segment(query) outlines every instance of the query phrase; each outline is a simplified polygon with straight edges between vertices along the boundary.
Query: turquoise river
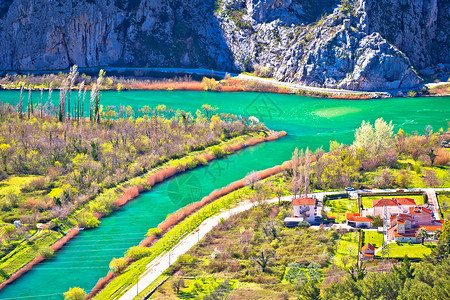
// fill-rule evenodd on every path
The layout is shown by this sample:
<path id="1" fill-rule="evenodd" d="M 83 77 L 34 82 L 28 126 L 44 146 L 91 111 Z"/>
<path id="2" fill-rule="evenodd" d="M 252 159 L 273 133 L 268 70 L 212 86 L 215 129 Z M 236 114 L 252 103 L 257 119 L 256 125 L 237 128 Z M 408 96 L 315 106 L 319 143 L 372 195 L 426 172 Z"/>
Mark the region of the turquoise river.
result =
<path id="1" fill-rule="evenodd" d="M 52 258 L 39 265 L 0 292 L 0 299 L 63 299 L 62 294 L 71 287 L 77 286 L 90 291 L 99 278 L 106 275 L 109 263 L 113 257 L 120 257 L 130 246 L 137 245 L 149 228 L 154 227 L 169 214 L 191 202 L 198 200 L 213 191 L 243 177 L 251 171 L 265 169 L 288 160 L 295 147 L 315 149 L 321 147 L 328 150 L 330 140 L 346 143 L 352 143 L 355 130 L 363 120 L 373 122 L 380 117 L 393 122 L 396 131 L 401 128 L 410 133 L 416 131 L 421 132 L 427 124 L 436 129 L 447 128 L 450 118 L 450 98 L 401 98 L 359 101 L 320 99 L 288 95 L 244 93 L 174 92 L 125 91 L 127 92 L 102 92 L 101 105 L 129 105 L 136 109 L 144 105 L 155 106 L 163 103 L 168 107 L 194 112 L 204 103 L 219 107 L 220 111 L 248 116 L 253 115 L 263 121 L 270 129 L 287 131 L 288 135 L 282 139 L 248 148 L 221 160 L 216 161 L 207 166 L 196 169 L 177 176 L 155 187 L 110 216 L 102 219 L 100 227 L 94 230 L 83 231 Z M 17 103 L 19 96 L 18 91 L 0 91 L 1 102 Z M 40 96 L 37 91 L 32 95 L 35 103 Z M 56 91 L 53 96 L 55 102 L 58 97 Z"/>

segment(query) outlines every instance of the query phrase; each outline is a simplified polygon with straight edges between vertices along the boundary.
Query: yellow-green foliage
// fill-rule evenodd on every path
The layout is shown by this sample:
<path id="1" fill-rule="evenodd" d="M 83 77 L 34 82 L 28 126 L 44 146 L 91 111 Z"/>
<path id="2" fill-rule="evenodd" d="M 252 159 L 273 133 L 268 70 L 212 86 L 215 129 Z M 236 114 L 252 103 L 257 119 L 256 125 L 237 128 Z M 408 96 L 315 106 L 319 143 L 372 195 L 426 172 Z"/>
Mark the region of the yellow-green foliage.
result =
<path id="1" fill-rule="evenodd" d="M 53 231 L 49 231 L 42 234 L 37 238 L 33 238 L 31 241 L 35 243 L 31 245 L 28 243 L 23 243 L 12 251 L 7 255 L 0 260 L 0 269 L 4 270 L 8 275 L 12 275 L 15 271 L 23 266 L 38 255 L 41 249 L 49 246 L 62 237 L 62 234 Z M 7 278 L 2 278 L 1 282 L 2 281 Z"/>
<path id="2" fill-rule="evenodd" d="M 207 205 L 181 222 L 164 235 L 160 240 L 150 247 L 151 255 L 139 260 L 133 264 L 120 275 L 116 278 L 101 292 L 96 297 L 96 299 L 102 299 L 111 297 L 112 294 L 119 295 L 124 293 L 130 285 L 134 283 L 136 277 L 143 272 L 142 267 L 146 265 L 163 252 L 168 250 L 178 243 L 180 239 L 190 232 L 206 219 L 222 210 L 222 209 L 227 208 L 236 203 L 237 200 L 234 193 L 232 193 L 217 200 Z M 247 187 L 241 190 L 248 190 Z"/>
<path id="3" fill-rule="evenodd" d="M 4 180 L 0 182 L 0 196 L 4 196 L 10 194 L 20 194 L 22 188 L 23 188 L 29 185 L 31 181 L 32 181 L 38 178 L 42 178 L 42 176 L 26 175 L 28 176 L 11 176 Z"/>

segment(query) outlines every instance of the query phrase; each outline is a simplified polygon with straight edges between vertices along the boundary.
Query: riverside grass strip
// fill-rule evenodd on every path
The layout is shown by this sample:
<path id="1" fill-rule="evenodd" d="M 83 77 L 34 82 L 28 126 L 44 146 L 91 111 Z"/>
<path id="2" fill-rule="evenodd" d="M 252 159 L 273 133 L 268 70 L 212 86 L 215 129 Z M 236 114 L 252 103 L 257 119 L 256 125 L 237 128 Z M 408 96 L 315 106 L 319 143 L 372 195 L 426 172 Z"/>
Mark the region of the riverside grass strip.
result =
<path id="1" fill-rule="evenodd" d="M 208 147 L 204 150 L 192 152 L 186 156 L 178 159 L 173 159 L 145 174 L 123 183 L 116 187 L 108 189 L 94 199 L 80 207 L 69 215 L 65 221 L 65 226 L 70 228 L 74 219 L 84 213 L 89 213 L 96 220 L 108 215 L 113 211 L 114 207 L 117 209 L 138 196 L 142 192 L 150 189 L 153 185 L 161 182 L 177 174 L 196 167 L 205 161 L 206 163 L 218 157 L 231 154 L 248 146 L 252 146 L 267 141 L 272 141 L 277 139 L 286 135 L 286 132 L 272 132 L 263 131 L 259 132 L 252 132 L 236 137 L 230 139 L 219 144 Z M 3 278 L 2 283 L 0 285 L 0 291 L 7 285 L 19 278 L 36 265 L 46 259 L 37 253 L 25 256 L 20 251 L 16 254 L 26 258 L 21 265 L 16 264 L 12 265 L 7 260 L 1 264 L 9 270 L 8 275 L 13 274 L 8 278 Z M 59 240 L 40 241 L 41 237 L 35 242 L 40 242 L 42 248 L 51 246 L 56 251 L 78 234 L 78 228 L 72 228 L 66 236 Z M 112 201 L 114 205 L 109 209 L 104 210 L 100 212 L 92 210 L 105 202 Z M 120 197 L 116 196 L 121 193 Z"/>
<path id="2" fill-rule="evenodd" d="M 245 177 L 243 179 L 236 181 L 218 191 L 212 192 L 209 196 L 205 197 L 200 201 L 191 204 L 170 216 L 157 227 L 160 229 L 168 230 L 157 242 L 150 246 L 152 253 L 149 257 L 143 258 L 134 262 L 122 273 L 116 276 L 111 270 L 106 277 L 100 279 L 91 292 L 90 297 L 95 296 L 95 299 L 106 299 L 117 298 L 124 294 L 128 289 L 145 270 L 145 266 L 177 245 L 184 237 L 195 229 L 204 221 L 210 217 L 225 209 L 229 209 L 250 196 L 254 192 L 251 188 L 247 186 L 247 181 Z M 289 166 L 289 161 L 278 166 L 257 172 L 261 181 L 280 172 L 284 169 Z M 155 241 L 157 237 L 153 235 L 143 241 Z M 181 220 L 176 214 L 181 213 Z M 186 211 L 190 214 L 184 218 Z M 141 245 L 147 245 L 141 241 Z M 235 195 L 238 191 L 238 196 Z"/>

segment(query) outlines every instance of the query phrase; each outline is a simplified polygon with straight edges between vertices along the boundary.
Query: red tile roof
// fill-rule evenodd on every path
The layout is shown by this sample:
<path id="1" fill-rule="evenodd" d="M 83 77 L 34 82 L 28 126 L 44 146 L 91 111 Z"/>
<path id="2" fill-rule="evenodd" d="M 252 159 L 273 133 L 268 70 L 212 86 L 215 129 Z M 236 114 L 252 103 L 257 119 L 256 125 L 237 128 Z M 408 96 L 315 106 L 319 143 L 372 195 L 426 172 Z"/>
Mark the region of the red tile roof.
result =
<path id="1" fill-rule="evenodd" d="M 416 226 L 415 228 L 417 231 L 421 228 L 423 228 L 427 230 L 428 231 L 433 231 L 433 232 L 437 230 L 438 229 L 442 229 L 442 226 L 438 225 L 418 225 L 420 226 Z"/>
<path id="2" fill-rule="evenodd" d="M 409 213 L 412 214 L 419 214 L 426 213 L 431 215 L 432 213 L 433 212 L 429 209 L 422 206 L 418 206 L 414 207 L 410 207 L 409 209 Z"/>
<path id="3" fill-rule="evenodd" d="M 398 206 L 398 202 L 392 199 L 385 199 L 381 198 L 383 199 L 374 200 L 372 201 L 373 205 L 373 207 L 377 207 L 392 206 Z"/>
<path id="4" fill-rule="evenodd" d="M 400 218 L 403 219 L 407 220 L 412 221 L 412 217 L 409 215 L 405 214 L 401 214 L 397 217 L 400 219 Z"/>
<path id="5" fill-rule="evenodd" d="M 361 217 L 359 213 L 348 213 L 346 214 L 346 218 L 348 221 L 359 222 L 372 222 L 373 220 L 369 218 L 365 217 Z"/>
<path id="6" fill-rule="evenodd" d="M 401 234 L 396 231 L 395 232 L 395 236 L 398 237 L 416 237 L 416 236 L 415 232 L 408 231 L 402 234 Z"/>
<path id="7" fill-rule="evenodd" d="M 369 244 L 364 245 L 362 249 L 362 253 L 363 252 L 368 249 L 368 250 L 373 251 L 375 250 L 375 248 L 372 244 L 368 243 Z"/>
<path id="8" fill-rule="evenodd" d="M 315 206 L 316 202 L 316 199 L 308 198 L 295 198 L 297 199 L 293 199 L 293 205 L 297 206 L 302 205 L 311 206 Z"/>
<path id="9" fill-rule="evenodd" d="M 393 200 L 396 200 L 398 204 L 402 205 L 415 206 L 417 205 L 414 199 L 408 198 L 393 198 Z"/>

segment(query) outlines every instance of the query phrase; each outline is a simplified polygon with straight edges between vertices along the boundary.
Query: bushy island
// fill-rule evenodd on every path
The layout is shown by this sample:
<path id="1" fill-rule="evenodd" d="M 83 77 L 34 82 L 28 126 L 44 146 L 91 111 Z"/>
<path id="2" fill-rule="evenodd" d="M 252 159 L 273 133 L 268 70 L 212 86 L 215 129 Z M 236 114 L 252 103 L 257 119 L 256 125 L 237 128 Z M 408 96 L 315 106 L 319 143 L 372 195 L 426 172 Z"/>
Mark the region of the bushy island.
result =
<path id="1" fill-rule="evenodd" d="M 76 82 L 78 75 L 75 68 L 63 81 L 66 87 L 59 90 L 61 100 L 56 104 L 42 98 L 33 100 L 31 92 L 26 96 L 21 93 L 16 105 L 0 104 L 0 154 L 1 158 L 0 185 L 0 273 L 2 282 L 38 255 L 50 257 L 57 248 L 50 246 L 73 228 L 78 227 L 87 229 L 97 227 L 100 223 L 99 218 L 112 212 L 145 189 L 149 189 L 157 180 L 151 177 L 160 170 L 171 168 L 173 174 L 205 164 L 210 160 L 232 152 L 251 140 L 264 138 L 269 134 L 262 122 L 233 115 L 217 113 L 217 108 L 205 104 L 194 113 L 171 109 L 163 105 L 151 108 L 147 106 L 137 109 L 130 107 L 101 107 L 99 94 L 102 78 L 95 82 L 92 88 L 89 103 L 85 102 L 86 92 L 81 88 L 76 93 L 69 88 Z"/>
<path id="2" fill-rule="evenodd" d="M 425 244 L 390 244 L 391 256 L 389 261 L 376 259 L 357 266 L 357 256 L 363 244 L 370 243 L 379 248 L 383 243 L 383 235 L 377 231 L 351 232 L 339 230 L 310 229 L 308 222 L 300 223 L 300 227 L 290 228 L 284 227 L 283 220 L 292 215 L 292 204 L 281 201 L 282 196 L 300 193 L 340 190 L 346 187 L 369 188 L 450 187 L 450 150 L 444 147 L 449 139 L 448 132 L 427 127 L 421 135 L 415 133 L 408 135 L 401 130 L 394 135 L 392 125 L 379 118 L 373 125 L 364 121 L 356 131 L 354 144 L 344 145 L 332 140 L 330 144 L 330 151 L 326 153 L 321 149 L 314 151 L 294 151 L 293 159 L 283 167 L 279 173 L 264 180 L 247 176 L 247 186 L 237 190 L 207 205 L 163 235 L 156 229 L 149 229 L 149 235 L 159 235 L 149 247 L 132 247 L 123 258 L 114 259 L 110 265 L 112 272 L 110 284 L 97 295 L 96 300 L 121 296 L 144 271 L 144 267 L 160 254 L 171 249 L 186 233 L 195 229 L 200 223 L 211 215 L 245 201 L 255 203 L 254 208 L 223 221 L 193 248 L 183 256 L 152 284 L 139 294 L 139 299 L 151 293 L 151 298 L 160 299 L 285 299 L 365 299 L 372 295 L 386 299 L 408 299 L 428 295 L 437 298 L 445 296 L 446 290 L 440 288 L 450 280 L 447 275 L 437 280 L 449 266 L 447 257 L 449 249 L 448 193 L 439 193 L 440 216 L 447 220 L 437 241 Z M 322 218 L 335 218 L 336 223 L 345 223 L 345 212 L 358 212 L 358 204 L 363 208 L 371 207 L 371 198 L 366 196 L 360 201 L 347 196 L 323 200 Z M 413 197 L 419 205 L 429 201 L 421 195 Z M 429 274 L 434 280 L 429 280 L 423 276 L 433 265 L 435 269 Z M 265 204 L 264 199 L 279 198 L 275 204 Z M 404 256 L 409 256 L 414 264 L 407 260 Z M 422 285 L 422 289 L 410 288 Z"/>

